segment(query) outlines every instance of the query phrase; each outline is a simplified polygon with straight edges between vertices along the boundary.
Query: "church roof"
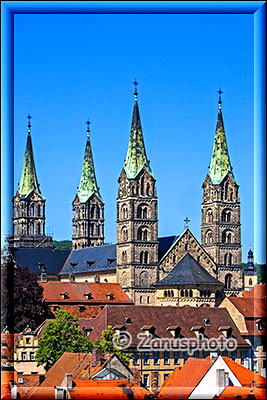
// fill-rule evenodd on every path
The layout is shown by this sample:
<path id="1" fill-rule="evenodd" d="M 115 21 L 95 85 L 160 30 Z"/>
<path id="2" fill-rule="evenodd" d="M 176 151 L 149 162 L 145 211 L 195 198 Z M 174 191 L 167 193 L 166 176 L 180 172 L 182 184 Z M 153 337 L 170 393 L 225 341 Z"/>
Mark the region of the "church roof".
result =
<path id="1" fill-rule="evenodd" d="M 219 98 L 219 107 L 217 120 L 215 137 L 212 156 L 208 174 L 210 177 L 213 184 L 219 184 L 228 173 L 229 173 L 234 180 L 235 179 L 229 156 L 226 138 L 221 107 L 221 101 Z"/>
<path id="2" fill-rule="evenodd" d="M 133 112 L 131 130 L 130 138 L 126 158 L 124 165 L 124 169 L 126 173 L 128 178 L 134 179 L 144 166 L 150 173 L 154 178 L 152 171 L 150 167 L 150 163 L 147 157 L 144 141 L 139 110 L 137 99 L 137 93 L 135 90 L 135 102 Z"/>
<path id="3" fill-rule="evenodd" d="M 28 133 L 25 152 L 24 159 L 23 167 L 20 181 L 18 189 L 19 194 L 23 196 L 28 196 L 34 189 L 41 196 L 41 192 L 38 181 L 37 176 L 34 159 L 31 135 L 31 129 L 30 131 L 31 125 L 29 120 L 28 127 Z M 28 118 L 31 119 L 30 115 Z"/>
<path id="4" fill-rule="evenodd" d="M 174 267 L 169 273 L 168 275 L 155 284 L 155 286 L 166 286 L 189 285 L 218 285 L 223 286 L 223 284 L 219 281 L 213 277 L 187 252 Z"/>
<path id="5" fill-rule="evenodd" d="M 103 202 L 102 196 L 101 198 L 99 187 L 97 185 L 97 184 L 94 166 L 91 145 L 89 132 L 90 134 L 89 125 L 88 121 L 87 138 L 85 152 L 82 170 L 81 178 L 77 193 L 81 203 L 85 203 L 94 192 Z"/>
<path id="6" fill-rule="evenodd" d="M 22 267 L 28 267 L 29 271 L 30 271 L 39 275 L 43 272 L 47 273 L 47 275 L 57 275 L 60 271 L 68 256 L 71 250 L 66 250 L 39 248 L 14 248 L 14 259 L 17 266 Z M 46 270 L 41 271 L 38 265 L 39 263 L 44 264 Z"/>
<path id="7" fill-rule="evenodd" d="M 95 272 L 102 271 L 116 271 L 117 259 L 116 244 L 106 244 L 108 245 L 97 246 L 85 248 L 84 249 L 72 250 L 70 255 L 64 265 L 62 263 L 62 268 L 59 275 L 64 275 L 72 273 L 74 274 Z M 159 255 L 164 255 L 168 250 L 177 236 L 170 236 L 166 237 L 159 238 Z"/>

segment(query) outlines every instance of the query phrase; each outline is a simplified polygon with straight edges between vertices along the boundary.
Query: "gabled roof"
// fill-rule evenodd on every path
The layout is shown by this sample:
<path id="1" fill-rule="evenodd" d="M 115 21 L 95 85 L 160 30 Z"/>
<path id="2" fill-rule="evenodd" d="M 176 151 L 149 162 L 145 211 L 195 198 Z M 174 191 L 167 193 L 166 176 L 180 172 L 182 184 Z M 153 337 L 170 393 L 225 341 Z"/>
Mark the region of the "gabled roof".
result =
<path id="1" fill-rule="evenodd" d="M 180 307 L 166 306 L 118 305 L 106 305 L 100 313 L 95 318 L 91 318 L 88 322 L 84 321 L 84 325 L 88 329 L 93 328 L 89 336 L 92 341 L 100 339 L 103 329 L 107 329 L 108 325 L 114 326 L 117 325 L 124 325 L 132 337 L 132 343 L 134 347 L 139 342 L 137 334 L 141 332 L 144 325 L 153 325 L 155 328 L 155 336 L 162 338 L 173 338 L 171 332 L 167 329 L 169 326 L 177 324 L 181 329 L 181 335 L 186 338 L 196 338 L 195 333 L 190 329 L 194 326 L 205 326 L 205 336 L 208 338 L 217 338 L 221 336 L 220 325 L 229 326 L 233 329 L 232 334 L 237 341 L 238 346 L 249 347 L 245 339 L 242 338 L 240 333 L 233 320 L 225 308 L 216 308 L 192 307 L 188 306 Z M 210 325 L 204 325 L 204 319 L 210 319 Z M 130 319 L 131 323 L 127 324 L 125 320 Z"/>
<path id="2" fill-rule="evenodd" d="M 110 244 L 106 245 L 92 247 L 76 250 L 72 250 L 65 264 L 62 263 L 62 268 L 59 275 L 86 273 L 95 273 L 99 271 L 107 271 L 114 272 L 116 271 L 117 261 L 116 244 Z M 168 236 L 157 239 L 159 240 L 159 255 L 163 256 L 178 236 Z M 115 260 L 112 263 L 111 260 Z"/>
<path id="3" fill-rule="evenodd" d="M 103 200 L 101 196 L 99 188 L 97 184 L 93 159 L 91 146 L 89 132 L 90 134 L 89 126 L 88 124 L 87 134 L 87 138 L 84 158 L 82 170 L 81 178 L 77 193 L 81 203 L 85 203 L 89 199 L 92 194 L 96 194 L 102 202 Z"/>
<path id="4" fill-rule="evenodd" d="M 219 108 L 217 120 L 215 137 L 212 156 L 211 163 L 210 163 L 208 175 L 209 175 L 213 184 L 219 184 L 228 173 L 235 180 L 232 168 L 228 151 L 224 126 L 221 107 L 221 104 L 219 104 Z"/>
<path id="5" fill-rule="evenodd" d="M 266 387 L 266 378 L 250 370 L 239 364 L 227 357 L 223 356 L 222 358 L 234 374 L 242 386 L 250 387 L 253 381 L 255 381 L 257 387 Z"/>
<path id="6" fill-rule="evenodd" d="M 47 273 L 47 275 L 57 275 L 60 271 L 70 252 L 70 250 L 62 250 L 43 248 L 14 248 L 14 259 L 17 266 L 22 267 L 28 267 L 29 271 L 30 271 L 39 275 L 43 272 Z M 38 266 L 38 263 L 44 264 L 45 270 L 42 272 Z"/>
<path id="7" fill-rule="evenodd" d="M 211 364 L 210 360 L 204 359 L 189 358 L 186 362 L 181 369 L 177 367 L 170 376 L 166 380 L 160 389 L 158 396 L 158 399 L 187 399 L 191 393 L 195 388 L 210 368 Z"/>
<path id="8" fill-rule="evenodd" d="M 86 248 L 77 250 L 72 250 L 70 256 L 60 272 L 60 275 L 84 273 L 96 272 L 101 271 L 111 271 L 111 272 L 116 270 L 116 244 L 106 245 L 91 247 Z M 111 260 L 115 260 L 112 263 Z"/>
<path id="9" fill-rule="evenodd" d="M 131 132 L 130 137 L 126 159 L 124 165 L 124 169 L 126 173 L 128 178 L 131 179 L 135 178 L 144 166 L 154 178 L 152 171 L 150 167 L 150 163 L 147 157 L 144 141 L 139 110 L 137 99 L 137 95 L 136 93 L 134 107 L 132 119 Z"/>
<path id="10" fill-rule="evenodd" d="M 208 285 L 225 286 L 221 282 L 210 275 L 205 268 L 204 268 L 187 252 L 174 267 L 167 276 L 162 279 L 154 284 L 156 286 L 166 286 L 189 285 Z"/>
<path id="11" fill-rule="evenodd" d="M 227 386 L 223 391 L 218 398 L 219 399 L 235 399 L 233 398 L 244 399 L 252 398 L 255 399 L 262 399 L 266 398 L 266 388 L 259 388 L 239 387 Z"/>
<path id="12" fill-rule="evenodd" d="M 74 282 L 48 281 L 44 283 L 41 282 L 40 284 L 43 288 L 43 296 L 45 301 L 51 303 L 63 303 L 96 304 L 120 303 L 124 304 L 127 303 L 131 303 L 129 298 L 118 283 L 105 283 L 83 282 Z M 114 300 L 111 300 L 107 294 L 112 293 L 114 294 Z M 67 298 L 63 298 L 62 294 L 67 292 Z M 89 300 L 86 294 L 91 293 L 91 297 Z"/>
<path id="13" fill-rule="evenodd" d="M 41 196 L 41 192 L 38 181 L 37 176 L 34 159 L 32 143 L 30 128 L 31 126 L 29 122 L 28 127 L 28 133 L 25 152 L 24 156 L 24 160 L 22 172 L 20 181 L 18 189 L 19 194 L 23 196 L 28 196 L 33 189 Z"/>

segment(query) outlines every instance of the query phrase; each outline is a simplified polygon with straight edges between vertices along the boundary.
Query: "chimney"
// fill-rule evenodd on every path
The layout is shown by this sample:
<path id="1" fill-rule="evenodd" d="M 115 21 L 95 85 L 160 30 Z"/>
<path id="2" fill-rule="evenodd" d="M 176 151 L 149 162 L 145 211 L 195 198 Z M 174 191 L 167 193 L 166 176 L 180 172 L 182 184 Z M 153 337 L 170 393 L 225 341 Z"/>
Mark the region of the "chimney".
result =
<path id="1" fill-rule="evenodd" d="M 61 384 L 61 386 L 67 388 L 67 390 L 69 390 L 73 388 L 72 375 L 71 373 L 66 373 Z"/>
<path id="2" fill-rule="evenodd" d="M 256 382 L 254 379 L 251 383 L 251 390 L 254 390 L 256 387 Z"/>
<path id="3" fill-rule="evenodd" d="M 141 384 L 141 379 L 139 369 L 136 367 L 134 367 L 131 369 L 133 373 L 133 382 L 135 386 L 140 386 Z"/>
<path id="4" fill-rule="evenodd" d="M 94 367 L 100 362 L 102 357 L 103 357 L 103 351 L 100 349 L 93 349 L 92 352 L 92 367 Z"/>
<path id="5" fill-rule="evenodd" d="M 66 399 L 66 388 L 65 388 L 61 386 L 54 386 L 55 392 L 55 399 Z"/>
<path id="6" fill-rule="evenodd" d="M 157 371 L 152 371 L 151 374 L 151 392 L 155 395 L 157 395 L 159 391 L 158 383 L 159 381 L 159 375 Z"/>

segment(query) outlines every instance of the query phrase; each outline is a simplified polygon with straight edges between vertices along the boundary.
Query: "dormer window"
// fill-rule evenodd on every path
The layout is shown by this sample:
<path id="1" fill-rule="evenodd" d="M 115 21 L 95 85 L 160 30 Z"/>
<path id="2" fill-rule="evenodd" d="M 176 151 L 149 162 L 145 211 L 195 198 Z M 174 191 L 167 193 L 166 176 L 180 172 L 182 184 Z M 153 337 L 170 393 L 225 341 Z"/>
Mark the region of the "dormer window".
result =
<path id="1" fill-rule="evenodd" d="M 261 319 L 257 319 L 256 322 L 258 330 L 261 331 L 263 330 L 263 323 Z"/>
<path id="2" fill-rule="evenodd" d="M 86 309 L 86 307 L 84 306 L 79 306 L 79 310 L 80 312 L 84 312 Z"/>
<path id="3" fill-rule="evenodd" d="M 232 331 L 233 329 L 229 326 L 221 326 L 217 329 L 222 332 L 223 335 L 227 338 L 233 337 L 232 336 Z"/>
<path id="4" fill-rule="evenodd" d="M 94 263 L 94 261 L 89 261 L 85 262 L 87 263 L 87 268 L 90 268 Z"/>
<path id="5" fill-rule="evenodd" d="M 152 325 L 143 325 L 141 329 L 142 331 L 146 331 L 145 332 L 148 336 L 150 335 L 155 336 L 155 332 L 156 328 Z"/>
<path id="6" fill-rule="evenodd" d="M 65 293 L 61 293 L 62 298 L 64 299 L 68 299 L 69 297 L 67 292 L 63 292 Z"/>
<path id="7" fill-rule="evenodd" d="M 115 260 L 116 259 L 107 259 L 107 265 L 111 265 Z"/>
<path id="8" fill-rule="evenodd" d="M 107 296 L 109 300 L 114 300 L 114 294 L 113 293 L 109 293 L 105 295 Z"/>
<path id="9" fill-rule="evenodd" d="M 204 335 L 205 328 L 201 326 L 193 326 L 191 329 L 191 331 L 194 331 L 197 337 L 201 339 L 202 337 L 203 339 Z"/>
<path id="10" fill-rule="evenodd" d="M 78 264 L 76 263 L 70 263 L 70 267 L 71 269 L 76 268 L 74 267 Z"/>
<path id="11" fill-rule="evenodd" d="M 206 326 L 210 326 L 210 320 L 209 319 L 205 319 L 203 320 Z"/>
<path id="12" fill-rule="evenodd" d="M 88 300 L 94 299 L 93 298 L 93 296 L 91 292 L 87 292 L 89 293 L 85 293 L 84 295 L 87 299 Z"/>
<path id="13" fill-rule="evenodd" d="M 181 332 L 181 328 L 179 326 L 175 325 L 171 325 L 167 327 L 167 330 L 170 331 L 170 332 L 174 338 L 182 338 Z"/>
<path id="14" fill-rule="evenodd" d="M 44 272 L 46 269 L 45 264 L 43 263 L 38 263 L 38 266 L 41 272 Z"/>
<path id="15" fill-rule="evenodd" d="M 126 316 L 125 321 L 127 324 L 131 324 L 132 322 L 131 323 L 131 318 L 127 317 Z"/>

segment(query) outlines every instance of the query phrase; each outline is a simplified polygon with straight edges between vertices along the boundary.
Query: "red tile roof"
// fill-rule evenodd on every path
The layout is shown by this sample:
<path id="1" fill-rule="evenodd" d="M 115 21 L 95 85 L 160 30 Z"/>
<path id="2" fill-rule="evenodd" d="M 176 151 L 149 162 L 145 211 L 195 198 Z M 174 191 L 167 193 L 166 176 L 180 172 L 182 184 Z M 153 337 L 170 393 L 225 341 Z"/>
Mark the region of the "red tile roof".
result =
<path id="1" fill-rule="evenodd" d="M 58 306 L 61 310 L 65 310 L 69 312 L 73 315 L 78 317 L 79 318 L 90 318 L 95 316 L 102 310 L 103 306 L 97 305 L 86 305 L 84 304 L 80 305 L 76 305 L 60 304 L 59 306 L 55 303 L 50 305 L 50 309 L 53 314 L 56 310 L 53 309 L 54 306 Z M 79 308 L 84 307 L 83 311 Z"/>
<path id="2" fill-rule="evenodd" d="M 241 384 L 243 386 L 251 387 L 252 381 L 255 381 L 257 387 L 265 387 L 266 385 L 266 378 L 265 378 L 258 374 L 231 360 L 230 358 L 223 356 L 223 359 L 229 367 Z"/>
<path id="3" fill-rule="evenodd" d="M 203 359 L 189 358 L 181 369 L 177 368 L 174 371 L 166 380 L 160 389 L 158 396 L 158 399 L 166 399 L 164 398 L 173 399 L 187 399 L 188 397 L 204 376 L 212 365 L 209 359 Z"/>
<path id="4" fill-rule="evenodd" d="M 73 390 L 70 393 L 71 399 L 145 399 L 145 396 L 151 394 L 149 391 L 141 387 L 133 386 L 130 382 L 123 380 L 100 380 L 98 381 L 94 380 L 93 382 L 87 381 L 88 385 L 89 386 L 85 387 L 75 386 Z"/>
<path id="5" fill-rule="evenodd" d="M 227 386 L 224 390 L 219 397 L 215 397 L 213 398 L 224 399 L 235 399 L 233 398 L 248 399 L 248 395 L 253 395 L 256 396 L 251 398 L 259 399 L 265 399 L 266 397 L 266 389 L 262 388 L 256 388 L 252 389 L 248 387 L 237 387 Z"/>
<path id="6" fill-rule="evenodd" d="M 196 334 L 191 329 L 193 326 L 202 325 L 205 329 L 204 333 L 207 338 L 219 338 L 223 333 L 217 329 L 222 325 L 229 326 L 233 329 L 232 334 L 236 339 L 239 346 L 248 347 L 247 342 L 241 337 L 240 333 L 233 320 L 225 308 L 180 307 L 168 306 L 147 306 L 125 305 L 118 306 L 114 305 L 106 305 L 102 311 L 94 318 L 92 318 L 85 323 L 86 328 L 93 328 L 89 336 L 92 341 L 100 339 L 103 329 L 106 329 L 108 325 L 114 326 L 117 325 L 124 325 L 133 338 L 133 346 L 136 346 L 139 341 L 137 337 L 138 333 L 142 332 L 142 327 L 147 324 L 155 326 L 155 333 L 158 337 L 167 338 L 173 338 L 171 332 L 167 328 L 171 325 L 178 324 L 181 328 L 181 335 L 187 338 L 196 338 Z M 205 326 L 203 321 L 208 318 L 210 321 L 210 325 Z M 132 323 L 126 322 L 129 317 Z"/>
<path id="7" fill-rule="evenodd" d="M 247 297 L 252 298 L 250 297 L 257 298 L 266 298 L 266 284 L 255 284 L 251 290 L 243 291 L 242 294 L 243 297 Z"/>
<path id="8" fill-rule="evenodd" d="M 1 370 L 1 399 L 10 399 L 11 397 L 11 392 L 10 381 L 18 382 L 17 381 L 17 372 L 11 367 L 3 367 L 2 365 Z"/>
<path id="9" fill-rule="evenodd" d="M 60 303 L 99 304 L 118 304 L 130 304 L 132 303 L 128 296 L 122 289 L 120 285 L 116 283 L 101 283 L 79 282 L 73 282 L 49 281 L 44 283 L 40 283 L 44 290 L 43 296 L 46 302 L 56 304 Z M 106 295 L 113 292 L 114 296 L 114 300 L 110 300 L 110 298 Z M 85 295 L 87 293 L 92 293 L 92 299 L 88 299 Z M 63 293 L 67 293 L 68 298 L 64 299 Z"/>

